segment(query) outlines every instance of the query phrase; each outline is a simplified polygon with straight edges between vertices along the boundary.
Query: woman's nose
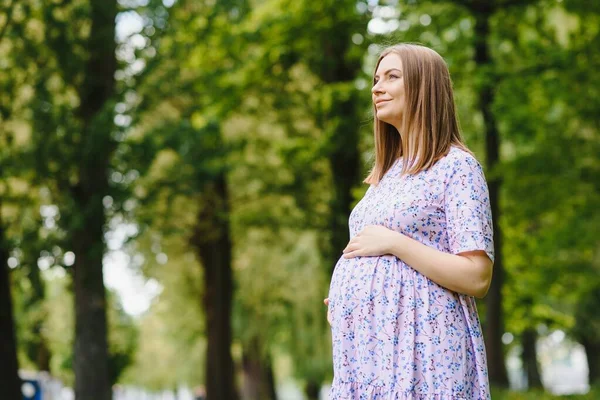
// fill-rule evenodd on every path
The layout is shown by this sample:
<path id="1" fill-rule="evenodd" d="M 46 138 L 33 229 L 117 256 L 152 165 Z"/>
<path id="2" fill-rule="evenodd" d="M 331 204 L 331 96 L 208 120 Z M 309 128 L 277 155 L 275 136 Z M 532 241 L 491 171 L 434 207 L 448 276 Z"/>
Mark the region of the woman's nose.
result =
<path id="1" fill-rule="evenodd" d="M 372 93 L 374 94 L 383 92 L 382 91 L 382 89 L 379 82 L 378 82 L 374 84 L 372 88 Z"/>

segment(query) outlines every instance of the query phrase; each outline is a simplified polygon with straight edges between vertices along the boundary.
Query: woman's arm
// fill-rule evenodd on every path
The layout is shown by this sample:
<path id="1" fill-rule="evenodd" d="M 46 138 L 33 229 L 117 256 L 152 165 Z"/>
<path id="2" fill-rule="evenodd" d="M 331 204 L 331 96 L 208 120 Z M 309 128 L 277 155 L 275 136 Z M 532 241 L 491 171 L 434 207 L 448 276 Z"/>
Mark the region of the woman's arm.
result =
<path id="1" fill-rule="evenodd" d="M 491 282 L 493 267 L 493 225 L 488 188 L 482 167 L 472 155 L 457 150 L 447 157 L 439 169 L 446 175 L 443 196 L 443 208 L 446 219 L 445 232 L 448 238 L 448 252 L 443 252 L 423 244 L 407 236 L 398 234 L 392 242 L 389 251 L 433 281 L 451 290 L 481 298 L 487 293 Z"/>
<path id="2" fill-rule="evenodd" d="M 344 250 L 344 256 L 348 258 L 359 256 L 378 256 L 384 254 L 392 254 L 436 283 L 453 291 L 482 298 L 486 294 L 491 282 L 494 252 L 493 239 L 493 225 L 488 188 L 482 168 L 474 157 L 463 152 L 456 152 L 440 167 L 446 174 L 442 208 L 445 214 L 446 223 L 444 229 L 448 239 L 447 253 L 437 250 L 398 232 L 379 225 L 371 225 L 366 227 L 351 240 Z"/>
<path id="3" fill-rule="evenodd" d="M 453 291 L 481 298 L 485 296 L 490 286 L 494 264 L 483 250 L 464 252 L 457 255 L 446 253 L 426 245 L 407 236 L 397 233 L 394 239 L 390 241 L 389 253 L 394 255 L 419 272 L 438 284 Z"/>
<path id="4" fill-rule="evenodd" d="M 484 297 L 488 290 L 492 276 L 492 261 L 484 250 L 464 251 L 455 255 L 437 250 L 400 233 L 379 225 L 371 225 L 366 227 L 350 241 L 343 251 L 345 259 L 360 256 L 377 256 L 385 254 L 392 254 L 434 282 L 450 290 L 480 298 Z"/>

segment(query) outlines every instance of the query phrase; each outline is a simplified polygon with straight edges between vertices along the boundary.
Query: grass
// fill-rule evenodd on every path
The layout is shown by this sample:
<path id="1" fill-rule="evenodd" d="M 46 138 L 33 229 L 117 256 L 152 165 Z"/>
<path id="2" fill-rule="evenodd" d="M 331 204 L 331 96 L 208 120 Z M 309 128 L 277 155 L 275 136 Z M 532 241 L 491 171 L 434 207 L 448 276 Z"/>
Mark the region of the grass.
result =
<path id="1" fill-rule="evenodd" d="M 533 390 L 524 392 L 520 391 L 511 391 L 495 389 L 492 390 L 492 400 L 547 400 L 556 399 L 565 400 L 569 399 L 584 400 L 600 400 L 600 388 L 597 387 L 590 390 L 588 393 L 579 395 L 560 395 L 562 396 L 555 395 L 539 390 Z"/>

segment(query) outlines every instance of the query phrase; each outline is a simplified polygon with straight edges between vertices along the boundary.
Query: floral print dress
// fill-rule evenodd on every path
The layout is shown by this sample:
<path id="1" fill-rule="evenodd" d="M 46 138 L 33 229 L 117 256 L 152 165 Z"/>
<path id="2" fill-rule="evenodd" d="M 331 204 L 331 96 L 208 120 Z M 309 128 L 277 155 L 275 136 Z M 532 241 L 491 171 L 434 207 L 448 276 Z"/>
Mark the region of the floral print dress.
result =
<path id="1" fill-rule="evenodd" d="M 372 257 L 339 258 L 333 274 L 329 294 L 333 348 L 334 379 L 330 393 L 330 400 L 485 400 L 490 398 L 484 342 L 474 298 L 448 290 L 435 283 L 393 255 Z M 493 244 L 492 221 L 487 184 L 481 166 L 470 153 L 453 146 L 450 152 L 429 169 L 416 174 L 401 176 L 402 160 L 398 159 L 386 173 L 378 185 L 372 185 L 350 214 L 349 225 L 351 239 L 367 225 L 383 225 L 441 251 L 454 254 L 474 250 L 484 250 L 493 261 Z"/>

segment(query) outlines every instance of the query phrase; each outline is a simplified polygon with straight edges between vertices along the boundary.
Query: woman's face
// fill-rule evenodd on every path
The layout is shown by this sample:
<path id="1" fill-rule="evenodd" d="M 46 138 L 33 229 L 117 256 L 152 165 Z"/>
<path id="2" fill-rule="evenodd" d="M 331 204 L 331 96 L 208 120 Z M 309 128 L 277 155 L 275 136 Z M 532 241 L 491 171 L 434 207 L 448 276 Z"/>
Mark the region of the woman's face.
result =
<path id="1" fill-rule="evenodd" d="M 405 94 L 402 67 L 400 56 L 394 53 L 390 53 L 381 60 L 374 76 L 374 85 L 372 89 L 372 97 L 376 110 L 376 114 L 378 119 L 394 126 L 399 130 L 401 123 L 405 100 Z"/>

